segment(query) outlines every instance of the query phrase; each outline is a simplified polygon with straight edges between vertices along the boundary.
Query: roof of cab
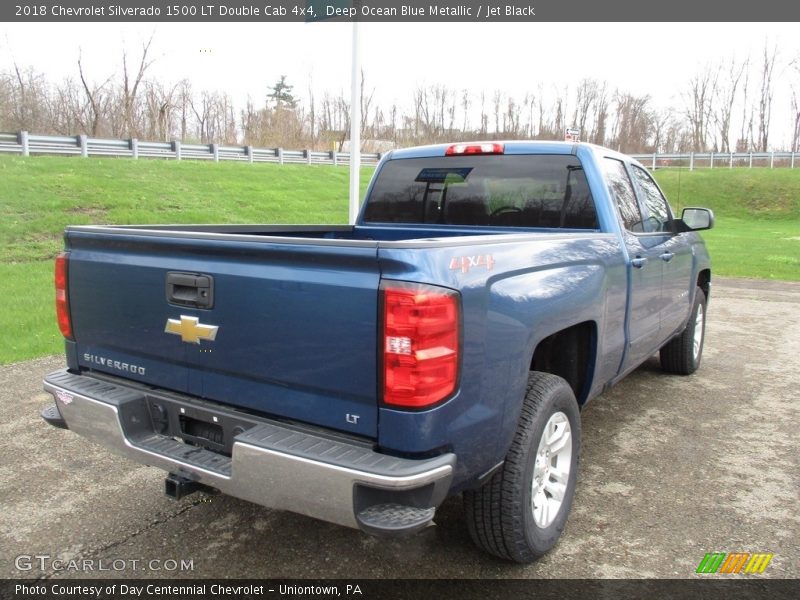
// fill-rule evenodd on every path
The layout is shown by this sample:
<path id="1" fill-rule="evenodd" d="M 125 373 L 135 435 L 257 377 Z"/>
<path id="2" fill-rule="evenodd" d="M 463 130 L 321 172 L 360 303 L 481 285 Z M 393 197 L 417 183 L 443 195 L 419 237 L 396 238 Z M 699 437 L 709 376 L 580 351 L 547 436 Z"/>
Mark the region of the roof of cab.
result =
<path id="1" fill-rule="evenodd" d="M 632 159 L 611 149 L 593 144 L 582 142 L 577 143 L 560 141 L 532 140 L 509 140 L 505 141 L 484 140 L 473 142 L 457 142 L 459 144 L 499 143 L 504 145 L 504 154 L 508 155 L 521 154 L 577 154 L 579 148 L 588 150 L 593 153 L 628 160 Z M 393 150 L 387 158 L 395 159 L 443 157 L 448 147 L 455 143 L 446 143 L 405 148 Z"/>

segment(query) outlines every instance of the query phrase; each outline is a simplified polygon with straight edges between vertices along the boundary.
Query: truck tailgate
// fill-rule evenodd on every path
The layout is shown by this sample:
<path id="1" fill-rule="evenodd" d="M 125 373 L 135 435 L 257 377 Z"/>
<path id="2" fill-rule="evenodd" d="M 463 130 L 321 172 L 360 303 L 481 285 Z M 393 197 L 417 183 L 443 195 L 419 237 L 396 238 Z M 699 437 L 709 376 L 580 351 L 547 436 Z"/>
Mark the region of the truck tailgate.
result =
<path id="1" fill-rule="evenodd" d="M 221 236 L 218 240 L 183 238 L 164 233 L 146 235 L 124 230 L 110 233 L 106 229 L 95 231 L 68 231 L 69 269 L 69 295 L 79 366 L 126 377 L 161 388 L 186 393 L 241 408 L 370 437 L 377 436 L 377 340 L 379 271 L 375 243 L 297 240 L 287 244 L 249 236 Z M 190 282 L 194 278 L 209 289 L 212 305 L 203 309 L 183 303 L 186 294 L 167 285 Z"/>

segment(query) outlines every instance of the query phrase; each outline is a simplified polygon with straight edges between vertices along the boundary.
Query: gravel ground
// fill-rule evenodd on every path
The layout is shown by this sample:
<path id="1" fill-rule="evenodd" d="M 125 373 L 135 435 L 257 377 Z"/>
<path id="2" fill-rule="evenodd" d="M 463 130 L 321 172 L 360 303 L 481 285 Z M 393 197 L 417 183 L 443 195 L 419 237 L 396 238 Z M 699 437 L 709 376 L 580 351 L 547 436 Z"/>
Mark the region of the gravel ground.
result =
<path id="1" fill-rule="evenodd" d="M 593 401 L 583 413 L 583 451 L 575 502 L 564 536 L 554 550 L 534 565 L 522 566 L 500 562 L 474 549 L 463 525 L 460 498 L 450 499 L 438 511 L 436 525 L 409 539 L 377 539 L 355 531 L 284 512 L 274 511 L 228 497 L 195 495 L 176 503 L 162 495 L 164 473 L 117 457 L 71 433 L 49 427 L 38 418 L 38 410 L 52 401 L 40 388 L 43 375 L 64 365 L 60 356 L 0 367 L 0 577 L 154 577 L 165 576 L 293 578 L 297 577 L 568 578 L 690 578 L 706 552 L 770 552 L 776 554 L 762 577 L 793 578 L 800 572 L 800 444 L 797 390 L 800 386 L 800 284 L 737 280 L 714 281 L 703 366 L 691 377 L 665 376 L 653 357 L 614 389 Z M 112 571 L 56 571 L 48 559 L 34 559 L 28 570 L 25 555 L 102 562 Z M 191 570 L 174 573 L 172 561 L 191 561 Z"/>

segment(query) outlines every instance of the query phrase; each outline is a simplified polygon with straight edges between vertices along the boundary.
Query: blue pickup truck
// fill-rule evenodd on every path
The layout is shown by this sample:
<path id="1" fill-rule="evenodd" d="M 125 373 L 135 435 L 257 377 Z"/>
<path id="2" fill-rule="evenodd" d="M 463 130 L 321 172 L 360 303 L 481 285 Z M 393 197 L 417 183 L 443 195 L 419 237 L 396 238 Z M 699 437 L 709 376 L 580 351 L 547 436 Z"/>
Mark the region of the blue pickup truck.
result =
<path id="1" fill-rule="evenodd" d="M 520 562 L 534 561 L 556 543 L 567 519 L 575 489 L 580 445 L 580 409 L 658 351 L 665 371 L 691 375 L 700 365 L 711 277 L 709 256 L 697 231 L 714 225 L 711 211 L 687 207 L 678 219 L 647 170 L 626 156 L 589 144 L 516 141 L 426 146 L 393 151 L 379 162 L 355 226 L 80 226 L 65 230 L 65 251 L 56 258 L 57 319 L 66 341 L 66 369 L 48 375 L 43 384 L 56 402 L 42 411 L 43 419 L 142 463 L 166 470 L 165 490 L 173 498 L 212 489 L 269 507 L 287 510 L 381 535 L 409 534 L 431 524 L 438 505 L 449 496 L 462 494 L 468 530 L 478 546 L 498 557 Z"/>

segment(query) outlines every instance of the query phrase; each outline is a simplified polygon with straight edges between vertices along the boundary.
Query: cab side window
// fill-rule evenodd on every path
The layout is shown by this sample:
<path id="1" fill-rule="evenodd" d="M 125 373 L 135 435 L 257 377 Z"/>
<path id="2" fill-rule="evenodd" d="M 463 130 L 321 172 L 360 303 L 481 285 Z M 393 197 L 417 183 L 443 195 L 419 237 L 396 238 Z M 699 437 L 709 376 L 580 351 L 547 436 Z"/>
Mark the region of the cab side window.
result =
<path id="1" fill-rule="evenodd" d="M 672 228 L 669 208 L 666 200 L 653 180 L 645 170 L 633 164 L 632 169 L 635 178 L 643 195 L 642 200 L 647 212 L 646 218 L 644 222 L 644 232 L 671 232 Z"/>
<path id="2" fill-rule="evenodd" d="M 631 181 L 622 162 L 616 159 L 606 158 L 604 162 L 605 175 L 616 203 L 621 221 L 625 229 L 634 233 L 644 233 L 642 216 Z"/>

